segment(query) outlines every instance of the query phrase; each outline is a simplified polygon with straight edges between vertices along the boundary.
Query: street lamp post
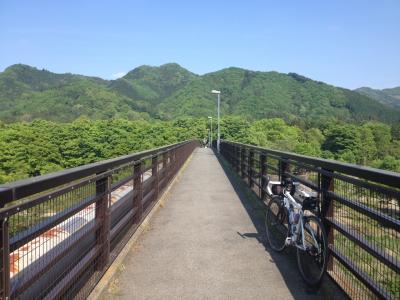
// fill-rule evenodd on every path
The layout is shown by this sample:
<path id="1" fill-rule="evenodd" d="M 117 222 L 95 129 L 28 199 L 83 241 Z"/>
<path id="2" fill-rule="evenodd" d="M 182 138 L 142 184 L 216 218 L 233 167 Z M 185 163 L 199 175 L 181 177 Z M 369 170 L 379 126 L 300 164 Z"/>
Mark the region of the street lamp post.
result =
<path id="1" fill-rule="evenodd" d="M 218 102 L 217 108 L 218 106 L 217 113 L 217 122 L 218 126 L 217 143 L 217 152 L 220 153 L 220 94 L 221 92 L 217 90 L 212 90 L 211 93 L 213 94 L 217 94 L 217 104 Z"/>
<path id="2" fill-rule="evenodd" d="M 208 118 L 210 121 L 210 139 L 209 137 L 210 149 L 212 146 L 212 118 L 210 115 Z"/>

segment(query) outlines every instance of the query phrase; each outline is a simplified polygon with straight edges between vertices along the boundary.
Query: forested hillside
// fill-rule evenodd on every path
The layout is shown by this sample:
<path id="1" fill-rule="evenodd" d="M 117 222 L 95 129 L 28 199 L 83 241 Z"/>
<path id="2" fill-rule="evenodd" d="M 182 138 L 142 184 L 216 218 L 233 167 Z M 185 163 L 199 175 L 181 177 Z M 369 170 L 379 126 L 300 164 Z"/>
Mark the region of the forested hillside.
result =
<path id="1" fill-rule="evenodd" d="M 194 138 L 204 139 L 208 134 L 208 123 L 206 118 L 197 119 L 182 118 L 167 122 L 156 121 L 100 120 L 95 121 L 83 118 L 70 123 L 61 123 L 39 120 L 29 123 L 0 124 L 0 184 L 6 182 L 43 174 L 58 170 L 77 166 L 146 149 Z M 389 125 L 378 122 L 368 122 L 358 125 L 335 121 L 327 122 L 321 127 L 305 127 L 286 123 L 282 118 L 264 119 L 253 122 L 239 116 L 225 116 L 221 122 L 221 136 L 225 139 L 308 155 L 333 159 L 387 169 L 400 172 L 400 125 Z"/>
<path id="2" fill-rule="evenodd" d="M 42 120 L 36 120 L 30 123 L 22 123 L 0 124 L 0 184 L 18 179 L 41 175 L 66 168 L 78 166 L 147 149 L 153 148 L 193 138 L 206 136 L 206 120 L 177 120 L 170 122 L 129 121 L 124 119 L 104 120 L 95 121 L 84 118 L 80 118 L 71 123 L 59 123 Z"/>
<path id="3" fill-rule="evenodd" d="M 214 88 L 221 89 L 221 106 L 223 114 L 238 115 L 253 119 L 280 117 L 290 122 L 294 120 L 321 123 L 329 119 L 337 119 L 347 121 L 379 120 L 388 123 L 400 121 L 400 109 L 393 109 L 357 92 L 339 88 L 292 73 L 286 74 L 275 72 L 259 72 L 236 68 L 229 68 L 200 76 L 192 73 L 176 64 L 168 64 L 158 67 L 142 66 L 133 70 L 120 79 L 108 81 L 98 78 L 69 74 L 58 74 L 24 65 L 13 65 L 0 74 L 0 120 L 5 122 L 28 121 L 40 118 L 57 122 L 70 122 L 81 116 L 91 119 L 125 118 L 129 120 L 147 119 L 152 118 L 166 120 L 187 116 L 202 117 L 215 114 L 215 98 L 209 91 Z"/>
<path id="4" fill-rule="evenodd" d="M 370 98 L 374 99 L 378 101 L 383 104 L 396 108 L 400 108 L 400 87 L 395 87 L 397 88 L 378 90 L 379 89 L 374 89 L 367 87 L 364 87 L 360 88 L 355 90 L 355 91 Z"/>
<path id="5" fill-rule="evenodd" d="M 118 117 L 132 119 L 140 119 L 147 118 L 148 114 L 141 114 L 132 109 L 135 104 L 132 99 L 116 93 L 108 88 L 108 81 L 98 78 L 69 74 L 57 74 L 44 70 L 40 70 L 24 65 L 13 65 L 0 74 L 0 120 L 7 122 L 22 121 L 31 121 L 38 118 L 60 122 L 66 122 L 71 121 L 81 116 L 86 116 L 92 119 L 104 119 L 112 117 Z"/>
<path id="6" fill-rule="evenodd" d="M 281 117 L 288 121 L 299 120 L 306 120 L 316 123 L 325 122 L 329 119 L 338 119 L 348 121 L 373 120 L 383 120 L 387 122 L 392 122 L 400 119 L 400 110 L 395 111 L 369 98 L 349 90 L 338 88 L 306 78 L 294 73 L 284 74 L 276 72 L 257 72 L 236 68 L 230 68 L 197 77 L 184 88 L 165 100 L 160 106 L 160 112 L 164 118 L 189 115 L 199 117 L 212 112 L 215 108 L 215 97 L 210 97 L 210 87 L 221 87 L 221 97 L 222 113 L 245 116 L 251 119 L 258 119 L 274 117 Z"/>

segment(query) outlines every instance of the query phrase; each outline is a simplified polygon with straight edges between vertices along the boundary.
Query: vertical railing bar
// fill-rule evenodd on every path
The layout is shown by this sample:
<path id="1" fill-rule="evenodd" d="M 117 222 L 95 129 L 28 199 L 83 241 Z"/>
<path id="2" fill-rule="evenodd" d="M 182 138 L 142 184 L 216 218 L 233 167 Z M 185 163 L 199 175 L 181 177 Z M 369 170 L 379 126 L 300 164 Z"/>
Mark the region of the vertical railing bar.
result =
<path id="1" fill-rule="evenodd" d="M 109 209 L 111 194 L 111 177 L 107 176 L 96 181 L 96 194 L 100 196 L 101 195 L 100 199 L 96 201 L 95 208 L 95 217 L 100 226 L 97 231 L 96 238 L 96 244 L 100 246 L 101 250 L 96 266 L 96 270 L 102 270 L 106 267 L 109 262 L 110 254 L 110 214 Z"/>
<path id="2" fill-rule="evenodd" d="M 281 181 L 283 181 L 288 177 L 286 173 L 289 171 L 289 165 L 286 160 L 286 158 L 281 158 L 279 161 L 279 177 Z"/>
<path id="3" fill-rule="evenodd" d="M 154 181 L 153 182 L 154 196 L 154 200 L 156 200 L 158 199 L 159 191 L 159 183 L 158 164 L 158 154 L 156 154 L 152 159 L 152 176 Z"/>
<path id="4" fill-rule="evenodd" d="M 135 211 L 134 218 L 134 222 L 136 225 L 140 224 L 141 220 L 142 220 L 143 208 L 142 197 L 143 199 L 143 180 L 142 167 L 143 161 L 141 160 L 134 164 L 134 179 L 133 186 L 134 192 L 133 203 L 133 207 Z"/>
<path id="5" fill-rule="evenodd" d="M 334 179 L 332 176 L 328 176 L 325 172 L 320 175 L 321 199 L 321 215 L 328 237 L 328 244 L 329 248 L 334 246 L 334 234 L 333 229 L 329 222 L 326 221 L 326 218 L 334 218 L 333 201 L 328 193 L 334 191 Z M 333 271 L 333 261 L 332 256 L 328 252 L 329 258 L 328 257 L 327 271 Z M 323 169 L 328 172 L 333 173 L 333 171 Z"/>
<path id="6" fill-rule="evenodd" d="M 254 150 L 250 149 L 249 151 L 248 160 L 248 183 L 250 188 L 252 188 L 254 184 L 253 182 L 253 178 L 254 160 Z"/>
<path id="7" fill-rule="evenodd" d="M 2 260 L 1 265 L 1 285 L 2 299 L 9 299 L 10 295 L 10 264 L 9 241 L 9 226 L 8 219 L 6 218 L 1 220 L 1 241 L 0 239 L 1 245 L 1 256 Z"/>
<path id="8" fill-rule="evenodd" d="M 265 154 L 261 152 L 260 155 L 260 179 L 261 177 L 260 184 L 260 192 L 261 200 L 264 201 L 266 200 L 266 194 L 267 182 L 266 175 L 267 177 L 266 168 L 266 156 Z"/>
<path id="9" fill-rule="evenodd" d="M 241 147 L 241 177 L 244 178 L 245 178 L 246 174 L 245 173 L 245 148 L 243 147 Z"/>

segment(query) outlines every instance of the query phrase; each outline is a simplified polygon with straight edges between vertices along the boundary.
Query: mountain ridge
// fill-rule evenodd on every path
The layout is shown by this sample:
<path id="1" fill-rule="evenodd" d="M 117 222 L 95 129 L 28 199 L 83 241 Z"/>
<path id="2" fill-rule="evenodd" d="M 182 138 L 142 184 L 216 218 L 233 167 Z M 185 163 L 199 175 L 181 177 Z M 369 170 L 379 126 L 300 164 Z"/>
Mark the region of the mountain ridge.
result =
<path id="1" fill-rule="evenodd" d="M 355 91 L 366 96 L 376 100 L 381 103 L 395 108 L 400 108 L 400 86 L 398 87 L 382 89 L 375 89 L 368 87 L 363 87 L 353 90 Z"/>
<path id="2" fill-rule="evenodd" d="M 134 68 L 118 80 L 106 80 L 101 78 L 68 73 L 59 74 L 26 65 L 19 64 L 10 66 L 0 73 L 0 119 L 6 122 L 21 121 L 28 121 L 38 118 L 67 122 L 82 116 L 94 119 L 116 118 L 141 119 L 171 119 L 184 116 L 205 117 L 215 114 L 215 98 L 209 91 L 216 88 L 221 90 L 221 109 L 224 114 L 240 115 L 253 119 L 280 117 L 290 121 L 300 119 L 317 121 L 334 118 L 344 120 L 382 120 L 386 122 L 397 122 L 400 118 L 400 109 L 393 108 L 359 92 L 337 87 L 294 73 L 287 73 L 254 71 L 236 67 L 231 67 L 201 75 L 195 74 L 175 63 L 169 63 L 159 66 L 144 65 Z"/>

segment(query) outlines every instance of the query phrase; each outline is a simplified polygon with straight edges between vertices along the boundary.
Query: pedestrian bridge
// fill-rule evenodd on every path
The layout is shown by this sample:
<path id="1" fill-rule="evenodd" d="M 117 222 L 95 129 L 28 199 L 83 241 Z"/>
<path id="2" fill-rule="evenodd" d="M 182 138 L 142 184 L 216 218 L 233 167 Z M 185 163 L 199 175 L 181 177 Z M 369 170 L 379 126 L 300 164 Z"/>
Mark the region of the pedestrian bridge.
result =
<path id="1" fill-rule="evenodd" d="M 400 297 L 400 282 L 399 263 L 400 245 L 399 174 L 228 142 L 221 143 L 221 156 L 208 148 L 199 148 L 197 141 L 189 141 L 10 184 L 0 187 L 0 198 L 4 207 L 0 210 L 1 226 L 1 298 L 31 298 L 152 299 L 339 299 L 348 297 L 361 299 L 380 298 L 395 299 Z M 297 269 L 294 250 L 276 254 L 269 247 L 264 235 L 265 189 L 266 176 L 277 177 L 291 176 L 301 182 L 300 188 L 316 192 L 321 199 L 321 214 L 329 235 L 330 261 L 328 265 L 328 274 L 318 288 L 310 288 L 305 285 Z"/>

